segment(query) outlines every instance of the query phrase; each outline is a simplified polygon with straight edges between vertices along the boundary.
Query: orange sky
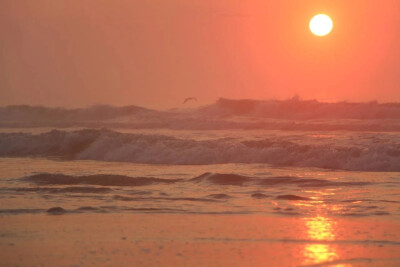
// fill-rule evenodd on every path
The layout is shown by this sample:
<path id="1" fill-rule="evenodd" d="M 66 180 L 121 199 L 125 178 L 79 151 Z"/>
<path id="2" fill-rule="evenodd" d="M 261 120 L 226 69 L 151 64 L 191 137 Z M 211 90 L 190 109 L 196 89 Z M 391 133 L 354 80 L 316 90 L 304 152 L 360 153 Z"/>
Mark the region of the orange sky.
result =
<path id="1" fill-rule="evenodd" d="M 122 105 L 132 104 L 156 108 L 179 107 L 185 97 L 196 96 L 201 104 L 213 102 L 219 97 L 234 98 L 287 98 L 297 94 L 305 99 L 318 99 L 324 101 L 348 100 L 353 101 L 400 101 L 400 1 L 396 0 L 290 1 L 242 0 L 88 0 L 74 1 L 34 0 L 1 0 L 0 8 L 0 105 L 19 104 L 40 104 L 50 106 L 84 106 L 99 103 Z M 323 37 L 312 36 L 308 28 L 309 19 L 317 13 L 326 13 L 333 19 L 334 27 L 330 35 Z"/>

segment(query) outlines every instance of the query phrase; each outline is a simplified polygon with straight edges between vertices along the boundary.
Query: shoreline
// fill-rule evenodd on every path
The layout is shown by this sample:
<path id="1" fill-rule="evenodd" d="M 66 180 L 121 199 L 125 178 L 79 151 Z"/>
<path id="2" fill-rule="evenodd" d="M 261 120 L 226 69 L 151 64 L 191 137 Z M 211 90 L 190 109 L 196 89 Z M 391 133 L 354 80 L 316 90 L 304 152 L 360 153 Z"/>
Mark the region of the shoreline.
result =
<path id="1" fill-rule="evenodd" d="M 57 216 L 41 214 L 31 214 L 7 216 L 0 216 L 0 257 L 3 265 L 39 265 L 43 264 L 53 266 L 78 265 L 96 265 L 105 266 L 110 265 L 163 266 L 189 265 L 200 266 L 238 266 L 249 265 L 302 266 L 328 264 L 369 264 L 376 265 L 395 266 L 400 263 L 400 221 L 386 218 L 335 218 L 319 216 L 305 218 L 301 217 L 277 217 L 265 215 L 150 214 L 143 213 L 125 214 L 95 214 L 66 214 Z"/>

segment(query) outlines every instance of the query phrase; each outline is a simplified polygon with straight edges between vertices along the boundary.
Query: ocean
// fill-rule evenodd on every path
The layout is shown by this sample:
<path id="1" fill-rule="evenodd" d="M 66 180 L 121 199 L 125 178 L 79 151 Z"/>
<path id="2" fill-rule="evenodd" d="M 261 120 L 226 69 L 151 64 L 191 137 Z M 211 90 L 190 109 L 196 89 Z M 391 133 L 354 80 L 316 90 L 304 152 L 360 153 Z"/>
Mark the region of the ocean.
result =
<path id="1" fill-rule="evenodd" d="M 122 108 L 103 106 L 72 110 L 22 106 L 2 108 L 0 116 L 0 216 L 7 217 L 41 214 L 48 215 L 98 214 L 102 216 L 113 214 L 189 215 L 266 216 L 278 220 L 295 218 L 308 225 L 308 235 L 299 232 L 282 243 L 298 238 L 305 244 L 318 240 L 325 244 L 341 238 L 334 231 L 336 221 L 352 219 L 368 222 L 372 220 L 384 220 L 400 224 L 400 121 L 393 109 L 400 110 L 396 105 L 386 106 L 376 103 L 356 104 L 340 103 L 332 105 L 296 100 L 261 102 L 223 100 L 204 108 L 184 110 L 156 111 L 136 107 Z M 311 256 L 302 264 L 322 264 L 341 260 L 350 265 L 352 261 L 328 251 L 324 257 Z M 361 242 L 382 246 L 389 245 L 397 254 L 400 240 L 387 240 L 380 235 L 370 235 Z M 384 262 L 395 265 L 399 259 L 391 255 L 392 262 Z M 252 241 L 267 238 L 254 235 Z M 374 258 L 370 261 L 378 266 L 381 262 Z"/>

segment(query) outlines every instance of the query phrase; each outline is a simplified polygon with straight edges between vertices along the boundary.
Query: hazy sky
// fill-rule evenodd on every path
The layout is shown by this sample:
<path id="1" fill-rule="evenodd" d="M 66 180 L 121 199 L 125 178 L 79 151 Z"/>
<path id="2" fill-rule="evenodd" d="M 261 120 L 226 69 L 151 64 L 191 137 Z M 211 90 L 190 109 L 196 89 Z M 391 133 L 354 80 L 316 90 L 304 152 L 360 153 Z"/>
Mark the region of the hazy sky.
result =
<path id="1" fill-rule="evenodd" d="M 297 94 L 303 98 L 327 101 L 347 100 L 354 101 L 400 101 L 400 0 L 360 0 L 326 1 L 288 0 L 284 1 L 252 0 L 37 0 L 0 0 L 0 105 L 21 104 L 39 104 L 51 106 L 84 106 L 100 103 L 123 105 L 132 104 L 156 108 L 181 106 L 183 99 L 189 96 L 196 96 L 201 104 L 215 101 L 218 97 L 235 98 L 287 98 Z M 317 13 L 325 13 L 332 17 L 334 25 L 332 33 L 325 37 L 318 37 L 311 34 L 308 28 L 309 19 Z"/>

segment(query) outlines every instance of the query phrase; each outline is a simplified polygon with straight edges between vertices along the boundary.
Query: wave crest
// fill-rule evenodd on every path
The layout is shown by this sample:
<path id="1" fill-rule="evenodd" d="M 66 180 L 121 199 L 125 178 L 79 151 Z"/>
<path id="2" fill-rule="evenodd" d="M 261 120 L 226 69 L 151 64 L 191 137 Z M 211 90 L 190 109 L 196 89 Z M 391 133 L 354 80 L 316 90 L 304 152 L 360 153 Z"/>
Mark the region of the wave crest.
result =
<path id="1" fill-rule="evenodd" d="M 157 183 L 163 183 L 165 184 L 172 183 L 182 180 L 180 179 L 166 179 L 147 177 L 132 177 L 121 175 L 113 175 L 103 174 L 83 176 L 75 176 L 60 174 L 41 173 L 23 178 L 25 180 L 40 185 L 75 185 L 84 184 L 104 186 L 140 186 L 149 185 Z"/>
<path id="2" fill-rule="evenodd" d="M 196 140 L 180 139 L 168 136 L 157 135 L 127 134 L 104 130 L 85 130 L 69 132 L 63 131 L 54 131 L 36 135 L 24 133 L 0 133 L 0 156 L 6 157 L 15 156 L 21 157 L 32 156 L 57 157 L 69 159 L 77 159 L 111 161 L 159 164 L 210 164 L 233 163 L 264 163 L 276 166 L 315 167 L 331 169 L 370 171 L 400 171 L 400 145 L 394 140 L 365 137 L 365 140 L 357 140 L 356 145 L 351 142 L 340 144 L 335 144 L 329 141 L 309 144 L 296 142 L 283 136 L 269 139 L 247 141 L 231 138 L 208 140 Z"/>

